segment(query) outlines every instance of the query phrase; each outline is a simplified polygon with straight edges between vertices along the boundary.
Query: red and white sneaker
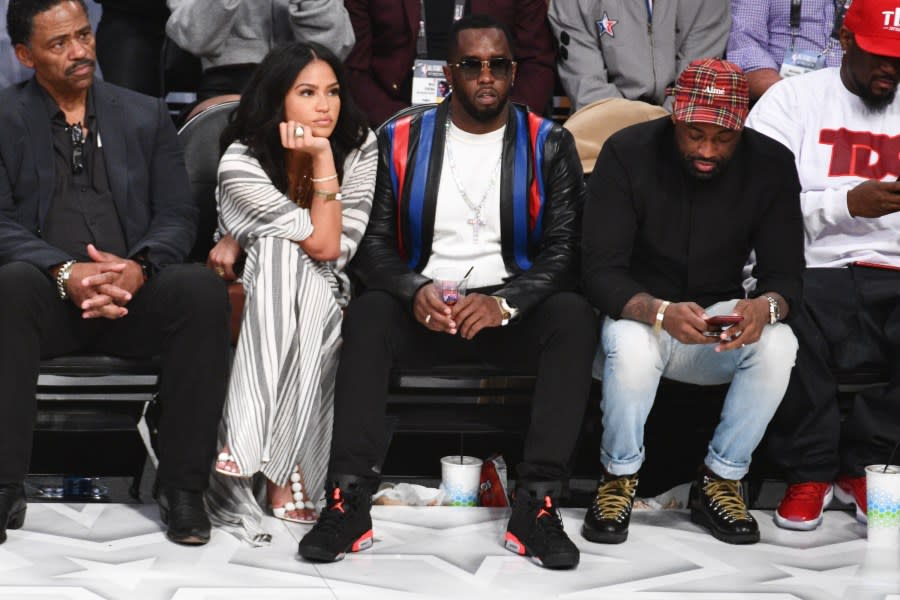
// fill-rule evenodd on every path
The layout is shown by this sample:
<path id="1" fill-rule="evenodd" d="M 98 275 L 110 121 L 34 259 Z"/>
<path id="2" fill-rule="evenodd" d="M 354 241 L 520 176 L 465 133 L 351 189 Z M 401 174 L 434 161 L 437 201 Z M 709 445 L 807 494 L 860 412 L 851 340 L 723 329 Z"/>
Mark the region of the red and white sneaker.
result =
<path id="1" fill-rule="evenodd" d="M 790 485 L 787 489 L 775 513 L 775 524 L 785 529 L 807 531 L 815 529 L 823 522 L 823 511 L 833 499 L 833 484 L 822 482 L 803 482 Z"/>
<path id="2" fill-rule="evenodd" d="M 835 496 L 842 502 L 854 504 L 856 509 L 856 519 L 861 523 L 867 523 L 867 511 L 866 480 L 865 476 L 857 477 L 841 476 L 836 481 Z"/>

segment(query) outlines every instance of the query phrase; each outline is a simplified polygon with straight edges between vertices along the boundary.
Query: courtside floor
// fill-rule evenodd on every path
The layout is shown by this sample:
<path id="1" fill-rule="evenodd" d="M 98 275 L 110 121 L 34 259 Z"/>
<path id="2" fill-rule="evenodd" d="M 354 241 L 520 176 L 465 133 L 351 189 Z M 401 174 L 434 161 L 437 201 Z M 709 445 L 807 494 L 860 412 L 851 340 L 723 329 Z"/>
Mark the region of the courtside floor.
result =
<path id="1" fill-rule="evenodd" d="M 619 546 L 594 545 L 577 535 L 585 509 L 564 509 L 564 524 L 582 550 L 581 564 L 575 571 L 549 572 L 504 550 L 500 544 L 508 513 L 506 509 L 379 507 L 374 509 L 376 543 L 372 549 L 330 565 L 312 565 L 298 559 L 295 545 L 308 526 L 289 525 L 271 518 L 266 522 L 273 537 L 272 545 L 254 549 L 215 529 L 211 543 L 201 548 L 182 548 L 166 541 L 155 505 L 31 503 L 25 529 L 9 532 L 9 540 L 0 547 L 0 600 L 209 600 L 473 598 L 555 598 L 671 600 L 770 600 L 805 599 L 900 600 L 900 550 L 888 551 L 867 548 L 864 528 L 846 511 L 827 511 L 825 525 L 812 533 L 788 532 L 774 527 L 771 511 L 753 511 L 760 522 L 763 541 L 755 546 L 731 546 L 718 542 L 689 522 L 687 511 L 676 509 L 635 511 L 629 541 Z"/>

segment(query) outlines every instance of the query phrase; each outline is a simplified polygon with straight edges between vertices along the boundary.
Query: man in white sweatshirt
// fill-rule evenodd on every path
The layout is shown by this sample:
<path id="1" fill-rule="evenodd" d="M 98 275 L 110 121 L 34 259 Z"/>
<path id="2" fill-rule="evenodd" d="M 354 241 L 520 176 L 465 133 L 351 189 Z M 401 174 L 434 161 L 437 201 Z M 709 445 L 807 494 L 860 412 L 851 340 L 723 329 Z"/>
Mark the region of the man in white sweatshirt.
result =
<path id="1" fill-rule="evenodd" d="M 794 154 L 802 186 L 801 203 L 805 224 L 807 270 L 804 276 L 804 304 L 789 320 L 800 344 L 795 371 L 778 414 L 769 429 L 769 447 L 776 462 L 784 469 L 789 487 L 775 515 L 776 524 L 789 529 L 812 530 L 821 523 L 823 510 L 834 495 L 856 505 L 857 519 L 867 520 L 865 466 L 885 462 L 900 436 L 900 379 L 893 377 L 889 386 L 860 392 L 842 425 L 833 371 L 885 366 L 892 374 L 900 372 L 900 176 L 900 98 L 896 97 L 900 74 L 900 0 L 854 0 L 839 35 L 845 54 L 840 68 L 828 68 L 776 83 L 761 99 L 747 119 L 747 125 L 785 144 Z M 883 507 L 868 505 L 868 514 L 875 519 Z"/>

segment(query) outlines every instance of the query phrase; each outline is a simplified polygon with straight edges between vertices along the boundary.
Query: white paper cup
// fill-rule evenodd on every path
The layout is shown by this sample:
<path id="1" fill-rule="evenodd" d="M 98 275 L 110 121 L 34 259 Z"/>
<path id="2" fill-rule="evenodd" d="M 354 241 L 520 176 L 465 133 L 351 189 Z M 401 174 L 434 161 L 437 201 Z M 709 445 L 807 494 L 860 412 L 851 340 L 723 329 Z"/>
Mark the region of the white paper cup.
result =
<path id="1" fill-rule="evenodd" d="M 477 504 L 482 464 L 482 460 L 476 457 L 454 455 L 441 458 L 442 468 L 442 482 L 441 486 L 446 495 L 445 504 L 453 506 L 476 506 Z"/>
<path id="2" fill-rule="evenodd" d="M 893 465 L 888 465 L 885 472 L 885 465 L 871 465 L 866 467 L 867 511 L 867 535 L 869 544 L 884 547 L 900 547 L 900 467 Z"/>

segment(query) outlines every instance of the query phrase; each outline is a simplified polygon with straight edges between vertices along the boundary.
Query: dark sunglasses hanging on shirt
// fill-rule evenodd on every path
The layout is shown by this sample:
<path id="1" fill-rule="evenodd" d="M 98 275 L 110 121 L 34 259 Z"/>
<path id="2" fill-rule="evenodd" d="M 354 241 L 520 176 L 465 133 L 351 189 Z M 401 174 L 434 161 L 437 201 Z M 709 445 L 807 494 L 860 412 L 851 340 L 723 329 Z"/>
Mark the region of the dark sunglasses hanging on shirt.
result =
<path id="1" fill-rule="evenodd" d="M 81 123 L 77 123 L 67 127 L 71 137 L 72 147 L 72 155 L 71 159 L 72 173 L 77 175 L 83 172 L 84 168 L 84 148 L 85 138 Z"/>

